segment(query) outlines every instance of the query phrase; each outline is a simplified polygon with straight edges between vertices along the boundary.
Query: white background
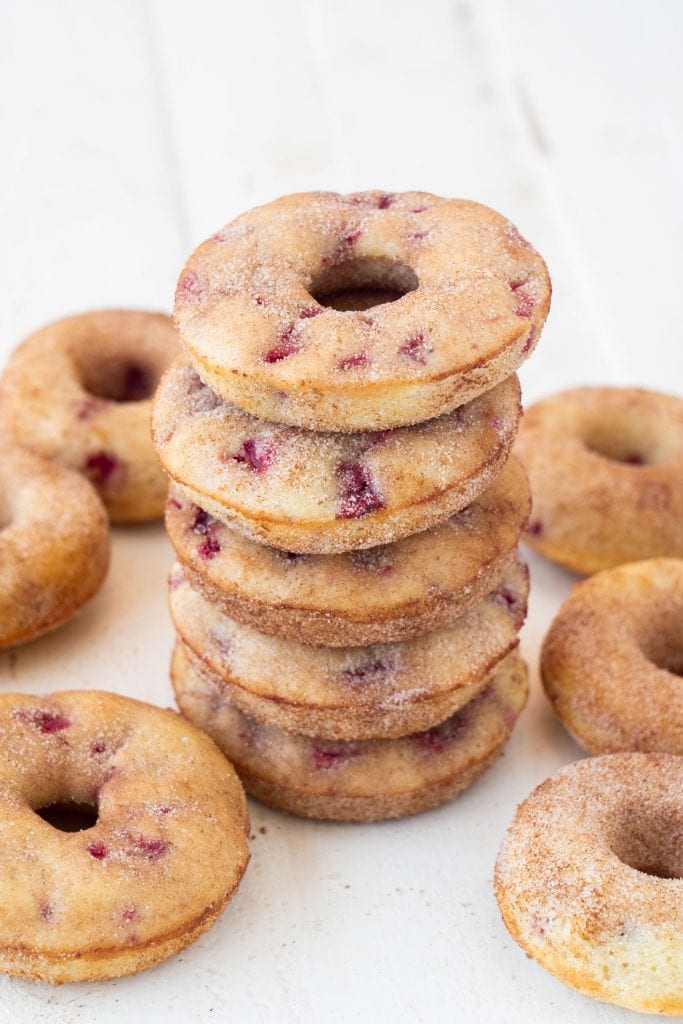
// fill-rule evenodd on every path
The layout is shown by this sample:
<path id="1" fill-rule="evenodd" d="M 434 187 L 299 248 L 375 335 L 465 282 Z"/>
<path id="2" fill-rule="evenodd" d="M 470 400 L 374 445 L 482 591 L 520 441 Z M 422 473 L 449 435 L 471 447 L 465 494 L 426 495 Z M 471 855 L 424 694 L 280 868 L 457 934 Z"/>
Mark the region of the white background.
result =
<path id="1" fill-rule="evenodd" d="M 575 383 L 637 383 L 681 393 L 683 374 L 681 324 L 683 120 L 683 2 L 620 0 L 482 0 L 478 3 L 405 0 L 269 0 L 235 3 L 204 0 L 4 2 L 0 35 L 0 282 L 0 345 L 4 354 L 46 320 L 90 308 L 129 305 L 168 310 L 178 270 L 191 248 L 238 212 L 286 192 L 303 189 L 417 188 L 482 200 L 507 214 L 546 256 L 555 283 L 553 310 L 538 350 L 522 374 L 526 400 Z M 538 781 L 580 753 L 551 717 L 537 682 L 538 643 L 571 581 L 566 572 L 532 559 L 533 599 L 522 648 L 533 669 L 533 697 L 504 756 L 480 783 L 454 804 L 404 822 L 359 826 L 307 823 L 253 805 L 253 859 L 240 892 L 220 922 L 196 945 L 155 970 L 129 980 L 58 988 L 0 978 L 0 1020 L 9 1022 L 304 1021 L 621 1022 L 647 1019 L 586 1000 L 556 982 L 516 947 L 501 924 L 490 886 L 495 853 L 516 804 Z M 167 705 L 173 702 L 166 672 L 172 637 L 165 604 L 165 575 L 171 556 L 161 526 L 115 530 L 112 574 L 99 596 L 79 618 L 56 634 L 0 657 L 2 686 L 28 692 L 77 687 L 108 688 Z"/>

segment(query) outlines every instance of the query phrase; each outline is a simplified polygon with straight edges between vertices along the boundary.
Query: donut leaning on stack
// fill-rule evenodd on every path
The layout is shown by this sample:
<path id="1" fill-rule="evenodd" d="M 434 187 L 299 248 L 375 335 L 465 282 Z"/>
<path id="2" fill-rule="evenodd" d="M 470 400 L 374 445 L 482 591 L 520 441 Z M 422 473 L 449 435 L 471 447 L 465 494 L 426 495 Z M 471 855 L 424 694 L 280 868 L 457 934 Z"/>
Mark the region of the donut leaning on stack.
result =
<path id="1" fill-rule="evenodd" d="M 172 680 L 182 713 L 211 735 L 234 764 L 249 794 L 301 816 L 370 821 L 413 813 L 449 799 L 472 783 L 499 754 L 527 697 L 526 669 L 515 648 L 526 611 L 528 578 L 516 548 L 531 507 L 526 476 L 510 454 L 521 412 L 516 370 L 538 340 L 550 303 L 550 283 L 544 262 L 507 220 L 480 204 L 419 193 L 364 192 L 345 196 L 325 192 L 288 196 L 239 217 L 197 249 L 182 272 L 176 295 L 175 320 L 186 354 L 163 377 L 152 412 L 154 445 L 172 482 L 165 521 L 178 559 L 169 580 L 171 612 L 178 637 L 172 664 Z"/>

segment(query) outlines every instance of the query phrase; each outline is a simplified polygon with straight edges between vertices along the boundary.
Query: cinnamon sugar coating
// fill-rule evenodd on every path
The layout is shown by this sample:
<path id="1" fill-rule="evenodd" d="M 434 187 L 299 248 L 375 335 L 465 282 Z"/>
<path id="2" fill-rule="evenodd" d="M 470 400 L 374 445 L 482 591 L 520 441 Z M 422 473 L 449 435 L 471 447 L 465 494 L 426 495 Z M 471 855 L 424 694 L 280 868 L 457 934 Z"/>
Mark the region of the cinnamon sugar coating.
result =
<path id="1" fill-rule="evenodd" d="M 190 366 L 179 360 L 163 378 L 153 408 L 153 437 L 165 470 L 188 497 L 212 516 L 234 526 L 254 540 L 292 552 L 328 554 L 386 544 L 444 521 L 471 503 L 490 484 L 508 457 L 520 417 L 519 384 L 514 376 L 461 409 L 425 424 L 388 431 L 356 434 L 321 433 L 262 422 L 217 398 Z"/>
<path id="2" fill-rule="evenodd" d="M 653 559 L 608 569 L 577 585 L 551 625 L 543 645 L 541 661 L 542 683 L 558 717 L 581 745 L 592 754 L 626 751 L 650 751 L 683 755 L 683 638 L 680 625 L 683 620 L 683 561 L 676 559 Z"/>
<path id="3" fill-rule="evenodd" d="M 495 871 L 495 893 L 506 926 L 520 946 L 560 980 L 588 996 L 634 1010 L 675 1016 L 683 1013 L 683 758 L 671 755 L 628 753 L 603 756 L 570 764 L 540 785 L 518 808 L 499 853 Z"/>
<path id="4" fill-rule="evenodd" d="M 3 897 L 0 913 L 0 971 L 54 983 L 106 979 L 145 970 L 190 944 L 210 926 L 234 894 L 247 864 L 247 813 L 243 790 L 235 773 L 213 742 L 175 713 L 110 693 L 76 690 L 37 698 L 15 694 L 0 694 L 0 832 L 0 881 Z M 96 824 L 82 831 L 63 832 L 34 812 L 56 804 L 88 805 L 97 812 Z"/>
<path id="5" fill-rule="evenodd" d="M 366 431 L 404 426 L 438 417 L 473 399 L 512 374 L 534 348 L 550 305 L 550 280 L 543 260 L 508 220 L 481 204 L 418 192 L 390 194 L 372 191 L 345 195 L 319 191 L 286 196 L 239 216 L 196 249 L 181 273 L 176 293 L 175 318 L 181 340 L 203 380 L 226 400 L 263 419 L 321 431 Z"/>
<path id="6" fill-rule="evenodd" d="M 499 585 L 514 553 L 531 505 L 525 474 L 518 461 L 510 459 L 494 482 L 474 503 L 442 524 L 392 544 L 338 555 L 297 555 L 255 543 L 206 514 L 172 487 L 165 521 L 169 535 L 190 584 L 228 616 L 264 632 L 310 644 L 350 646 L 410 639 L 456 619 Z"/>
<path id="7" fill-rule="evenodd" d="M 169 584 L 171 614 L 179 637 L 194 657 L 222 680 L 229 698 L 241 711 L 285 730 L 323 738 L 356 739 L 394 737 L 430 727 L 449 716 L 479 692 L 486 676 L 518 643 L 517 634 L 525 618 L 528 583 L 526 568 L 519 560 L 513 564 L 497 589 L 453 623 L 409 641 L 348 648 L 315 647 L 267 635 L 227 617 L 190 586 L 179 564 L 172 569 Z"/>
<path id="8" fill-rule="evenodd" d="M 201 667 L 180 643 L 173 655 L 172 680 L 180 709 L 193 723 L 207 732 L 235 765 L 248 793 L 264 802 L 301 816 L 350 821 L 369 821 L 415 814 L 455 797 L 477 779 L 501 751 L 526 700 L 528 687 L 526 668 L 517 651 L 506 656 L 482 684 L 478 694 L 451 717 L 430 730 L 394 739 L 326 742 L 292 734 L 242 713 L 229 699 L 223 682 Z"/>
<path id="9" fill-rule="evenodd" d="M 108 569 L 110 548 L 108 522 L 103 505 L 91 485 L 74 472 L 3 441 L 0 445 L 0 649 L 25 642 L 63 624 L 94 596 L 102 584 Z"/>
<path id="10" fill-rule="evenodd" d="M 528 471 L 534 505 L 526 539 L 538 552 L 578 573 L 587 575 L 626 562 L 655 557 L 683 557 L 683 400 L 666 394 L 632 388 L 577 388 L 549 397 L 525 410 L 514 450 Z"/>
<path id="11" fill-rule="evenodd" d="M 0 383 L 0 425 L 8 437 L 24 447 L 81 472 L 97 488 L 113 522 L 136 522 L 159 518 L 163 513 L 167 484 L 150 439 L 151 397 L 161 376 L 180 349 L 171 319 L 167 315 L 129 310 L 107 310 L 66 318 L 42 328 L 22 343 L 10 357 Z"/>

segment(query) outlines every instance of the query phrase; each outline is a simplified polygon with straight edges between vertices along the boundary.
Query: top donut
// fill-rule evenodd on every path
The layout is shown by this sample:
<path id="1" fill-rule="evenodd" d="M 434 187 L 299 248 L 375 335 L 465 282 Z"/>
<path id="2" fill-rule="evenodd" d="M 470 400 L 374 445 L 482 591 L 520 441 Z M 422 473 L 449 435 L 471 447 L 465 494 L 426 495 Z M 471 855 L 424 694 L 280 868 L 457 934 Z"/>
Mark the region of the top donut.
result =
<path id="1" fill-rule="evenodd" d="M 390 193 L 371 191 L 344 195 L 322 192 L 291 194 L 241 215 L 197 248 L 182 271 L 176 291 L 175 318 L 181 340 L 202 379 L 223 398 L 262 419 L 324 431 L 360 431 L 399 427 L 442 415 L 471 400 L 514 372 L 534 347 L 549 309 L 551 286 L 545 262 L 509 221 L 484 205 L 420 192 Z"/>

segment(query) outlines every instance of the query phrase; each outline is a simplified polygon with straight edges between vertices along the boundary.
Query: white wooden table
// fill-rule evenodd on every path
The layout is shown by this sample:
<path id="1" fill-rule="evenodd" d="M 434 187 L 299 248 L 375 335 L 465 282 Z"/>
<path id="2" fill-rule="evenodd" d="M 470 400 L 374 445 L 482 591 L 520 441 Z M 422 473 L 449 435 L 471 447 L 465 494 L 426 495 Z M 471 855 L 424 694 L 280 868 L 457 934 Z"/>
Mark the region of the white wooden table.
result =
<path id="1" fill-rule="evenodd" d="M 300 189 L 418 188 L 479 199 L 505 212 L 546 256 L 555 283 L 554 306 L 541 345 L 522 375 L 527 400 L 578 382 L 638 383 L 681 393 L 683 382 L 681 315 L 683 124 L 683 4 L 674 0 L 575 0 L 569 5 L 540 0 L 283 2 L 32 0 L 3 7 L 0 37 L 0 209 L 2 214 L 0 344 L 5 355 L 26 333 L 50 319 L 89 308 L 126 305 L 169 309 L 177 272 L 190 248 L 243 208 Z M 65 1024 L 228 1020 L 246 1022 L 330 1021 L 602 1022 L 606 1024 L 647 1019 L 587 1000 L 560 985 L 520 951 L 503 929 L 490 888 L 494 855 L 516 804 L 536 783 L 580 753 L 551 717 L 537 682 L 538 643 L 572 580 L 560 570 L 532 558 L 533 595 L 522 647 L 534 670 L 533 697 L 503 758 L 473 789 L 452 805 L 404 822 L 359 826 L 307 823 L 253 805 L 253 861 L 237 897 L 216 927 L 185 953 L 135 979 L 58 988 L 0 978 L 0 1022 Z M 112 574 L 100 595 L 78 619 L 52 636 L 0 657 L 3 687 L 38 692 L 69 687 L 104 687 L 167 705 L 172 702 L 167 666 L 172 639 L 163 583 L 171 554 L 161 526 L 115 531 Z"/>

